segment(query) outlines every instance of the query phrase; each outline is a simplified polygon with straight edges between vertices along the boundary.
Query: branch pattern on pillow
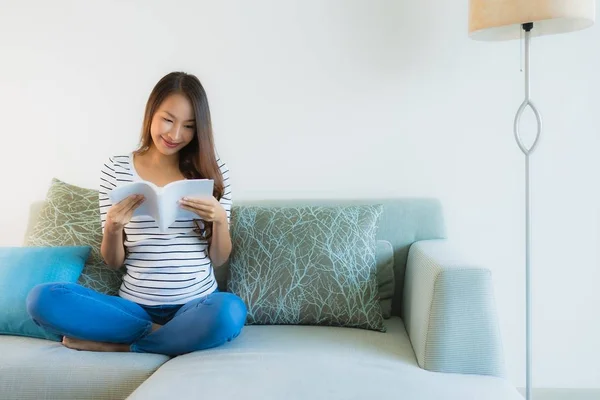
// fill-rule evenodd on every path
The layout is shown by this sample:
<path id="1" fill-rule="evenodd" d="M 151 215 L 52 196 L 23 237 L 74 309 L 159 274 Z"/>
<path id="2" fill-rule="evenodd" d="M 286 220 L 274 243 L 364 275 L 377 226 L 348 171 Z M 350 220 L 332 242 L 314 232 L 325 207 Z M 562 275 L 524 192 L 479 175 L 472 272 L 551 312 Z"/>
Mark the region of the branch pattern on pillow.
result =
<path id="1" fill-rule="evenodd" d="M 234 217 L 235 223 L 232 229 L 233 251 L 229 262 L 230 274 L 228 289 L 242 298 L 248 306 L 247 324 L 300 324 L 354 327 L 385 332 L 378 291 L 376 256 L 376 234 L 383 209 L 383 205 L 357 205 L 353 206 L 322 206 L 276 207 L 247 206 L 237 208 Z"/>

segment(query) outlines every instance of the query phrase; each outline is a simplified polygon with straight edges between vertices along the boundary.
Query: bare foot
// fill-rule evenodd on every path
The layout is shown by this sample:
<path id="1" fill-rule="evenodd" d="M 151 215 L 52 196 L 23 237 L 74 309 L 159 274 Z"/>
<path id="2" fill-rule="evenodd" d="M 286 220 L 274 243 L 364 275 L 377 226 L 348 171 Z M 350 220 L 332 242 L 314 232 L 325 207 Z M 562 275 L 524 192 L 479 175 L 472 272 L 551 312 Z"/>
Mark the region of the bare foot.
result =
<path id="1" fill-rule="evenodd" d="M 129 352 L 130 350 L 128 344 L 107 343 L 90 341 L 83 340 L 71 338 L 64 336 L 62 342 L 65 347 L 77 350 L 82 350 L 100 352 Z"/>

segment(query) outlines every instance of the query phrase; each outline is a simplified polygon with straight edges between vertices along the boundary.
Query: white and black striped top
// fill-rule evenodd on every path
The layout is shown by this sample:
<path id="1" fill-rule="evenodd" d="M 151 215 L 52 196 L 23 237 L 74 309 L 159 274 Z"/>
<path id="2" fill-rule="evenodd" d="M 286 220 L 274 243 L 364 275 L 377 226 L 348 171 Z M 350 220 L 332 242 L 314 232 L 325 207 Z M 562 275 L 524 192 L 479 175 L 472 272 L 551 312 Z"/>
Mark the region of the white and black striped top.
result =
<path id="1" fill-rule="evenodd" d="M 139 217 L 135 216 L 124 228 L 126 255 L 125 261 L 126 273 L 119 291 L 119 296 L 137 303 L 145 305 L 184 304 L 194 299 L 205 296 L 216 290 L 217 284 L 211 262 L 208 256 L 208 242 L 200 238 L 193 220 L 178 220 L 169 228 L 167 233 L 161 233 L 152 217 Z M 123 184 L 141 179 L 134 169 L 133 154 L 110 157 L 101 169 L 99 193 L 99 203 L 103 234 L 104 232 L 107 211 L 112 205 L 107 195 L 109 191 Z M 232 196 L 227 166 L 218 158 L 218 162 L 224 181 L 224 194 L 220 200 L 221 205 L 225 208 L 230 223 Z"/>

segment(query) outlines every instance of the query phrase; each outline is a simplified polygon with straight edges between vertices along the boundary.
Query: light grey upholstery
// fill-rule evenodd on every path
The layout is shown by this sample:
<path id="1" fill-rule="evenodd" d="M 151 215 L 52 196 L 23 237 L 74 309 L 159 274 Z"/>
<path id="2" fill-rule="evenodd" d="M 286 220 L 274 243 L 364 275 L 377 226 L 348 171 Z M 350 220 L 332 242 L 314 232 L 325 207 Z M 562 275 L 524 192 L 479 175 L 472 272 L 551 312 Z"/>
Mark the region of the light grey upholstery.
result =
<path id="1" fill-rule="evenodd" d="M 163 366 L 131 395 L 129 400 L 186 399 L 306 400 L 396 399 L 409 400 L 512 400 L 523 399 L 507 381 L 497 377 L 435 373 L 419 368 L 409 339 L 401 319 L 393 317 L 386 321 L 387 333 L 348 328 L 303 326 L 248 326 L 236 340 L 221 347 L 178 357 Z"/>
<path id="2" fill-rule="evenodd" d="M 420 241 L 411 246 L 407 266 L 404 295 L 404 319 L 419 365 L 423 368 L 433 371 L 501 376 L 505 376 L 505 368 L 502 344 L 497 318 L 491 273 L 488 269 L 467 263 L 445 240 Z"/>
<path id="3" fill-rule="evenodd" d="M 80 400 L 84 399 L 105 400 L 124 399 L 159 367 L 168 360 L 166 356 L 151 354 L 84 352 L 66 348 L 61 343 L 47 340 L 13 336 L 0 336 L 0 399 L 5 400 Z"/>

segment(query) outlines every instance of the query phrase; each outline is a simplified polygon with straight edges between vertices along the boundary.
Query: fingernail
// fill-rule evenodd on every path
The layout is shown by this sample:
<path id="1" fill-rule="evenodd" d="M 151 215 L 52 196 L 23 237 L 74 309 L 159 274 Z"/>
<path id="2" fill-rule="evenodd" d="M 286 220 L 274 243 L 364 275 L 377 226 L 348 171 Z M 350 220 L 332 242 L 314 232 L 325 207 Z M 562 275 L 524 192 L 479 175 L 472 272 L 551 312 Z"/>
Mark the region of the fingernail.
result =
<path id="1" fill-rule="evenodd" d="M 189 199 L 186 197 L 185 197 L 181 200 L 186 201 Z"/>

